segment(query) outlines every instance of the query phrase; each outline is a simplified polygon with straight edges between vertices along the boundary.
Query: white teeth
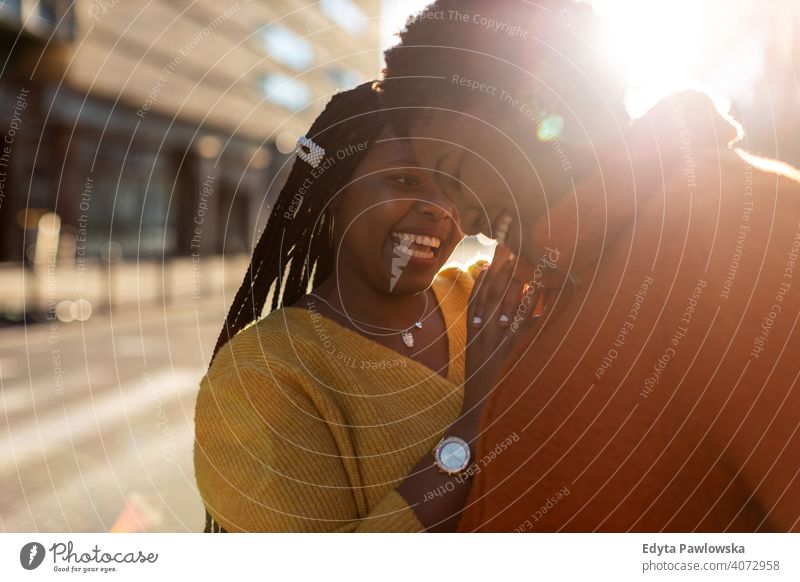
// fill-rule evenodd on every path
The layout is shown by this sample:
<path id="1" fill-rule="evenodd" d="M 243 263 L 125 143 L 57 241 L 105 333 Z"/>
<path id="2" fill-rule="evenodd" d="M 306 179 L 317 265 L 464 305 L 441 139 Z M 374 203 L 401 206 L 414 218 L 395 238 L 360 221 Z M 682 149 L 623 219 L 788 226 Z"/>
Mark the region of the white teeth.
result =
<path id="1" fill-rule="evenodd" d="M 495 240 L 500 244 L 504 244 L 508 234 L 509 229 L 508 225 L 503 227 L 497 227 L 495 235 Z"/>
<path id="2" fill-rule="evenodd" d="M 503 244 L 507 238 L 510 226 L 514 218 L 509 214 L 505 214 L 497 220 L 495 231 L 495 239 L 498 243 Z"/>
<path id="3" fill-rule="evenodd" d="M 434 253 L 431 251 L 418 251 L 410 248 L 403 245 L 395 245 L 395 251 L 404 254 L 414 257 L 424 259 L 430 259 L 434 257 Z"/>
<path id="4" fill-rule="evenodd" d="M 441 244 L 441 240 L 439 238 L 411 233 L 397 232 L 392 232 L 391 235 L 394 238 L 412 243 L 415 243 L 421 246 L 425 246 L 435 248 L 439 248 Z"/>

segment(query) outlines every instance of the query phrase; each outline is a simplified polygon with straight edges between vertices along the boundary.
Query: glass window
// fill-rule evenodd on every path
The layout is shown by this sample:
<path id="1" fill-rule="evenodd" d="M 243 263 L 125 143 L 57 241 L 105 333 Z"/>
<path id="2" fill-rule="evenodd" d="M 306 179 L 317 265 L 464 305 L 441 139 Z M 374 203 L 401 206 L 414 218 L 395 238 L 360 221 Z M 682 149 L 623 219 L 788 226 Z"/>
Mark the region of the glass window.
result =
<path id="1" fill-rule="evenodd" d="M 329 79 L 339 88 L 351 88 L 363 82 L 364 78 L 362 74 L 358 71 L 353 69 L 336 66 L 331 66 L 326 69 L 326 73 Z"/>
<path id="2" fill-rule="evenodd" d="M 131 151 L 126 154 L 124 148 L 104 147 L 97 151 L 98 142 L 88 139 L 83 141 L 81 151 L 86 163 L 98 156 L 92 178 L 88 209 L 81 211 L 87 223 L 85 248 L 87 256 L 100 256 L 103 246 L 112 241 L 120 245 L 124 257 L 150 257 L 171 254 L 176 248 L 175 232 L 176 228 L 175 203 L 168 213 L 174 180 L 174 169 L 168 156 L 149 151 Z M 86 186 L 81 184 L 81 191 L 86 193 Z"/>
<path id="3" fill-rule="evenodd" d="M 352 0 L 323 0 L 321 3 L 321 8 L 324 14 L 332 21 L 338 25 L 351 35 L 355 36 L 363 34 L 367 28 L 367 14 Z"/>
<path id="4" fill-rule="evenodd" d="M 21 14 L 21 0 L 0 0 L 0 12 L 5 11 L 13 13 L 17 15 Z"/>
<path id="5" fill-rule="evenodd" d="M 286 27 L 278 24 L 273 24 L 263 29 L 261 34 L 264 47 L 273 60 L 297 70 L 303 70 L 314 64 L 314 50 L 312 45 Z"/>
<path id="6" fill-rule="evenodd" d="M 311 92 L 308 86 L 303 82 L 281 73 L 274 73 L 266 76 L 261 82 L 261 87 L 266 99 L 274 103 L 292 111 L 296 111 L 306 106 L 311 101 Z"/>
<path id="7" fill-rule="evenodd" d="M 40 18 L 42 18 L 48 25 L 53 26 L 58 22 L 57 2 L 50 0 L 48 1 L 40 1 L 38 5 Z"/>

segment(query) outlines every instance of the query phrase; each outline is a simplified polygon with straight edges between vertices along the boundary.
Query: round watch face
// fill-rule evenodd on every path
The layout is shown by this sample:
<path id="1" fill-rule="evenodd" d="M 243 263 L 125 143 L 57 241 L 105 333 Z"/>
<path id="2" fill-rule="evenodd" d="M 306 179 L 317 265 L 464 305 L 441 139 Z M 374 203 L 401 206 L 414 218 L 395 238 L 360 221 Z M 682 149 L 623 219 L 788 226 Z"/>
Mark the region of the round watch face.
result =
<path id="1" fill-rule="evenodd" d="M 452 472 L 457 472 L 463 470 L 467 465 L 469 461 L 470 453 L 469 449 L 466 443 L 460 439 L 449 438 L 445 440 L 439 448 L 438 458 L 440 463 L 445 470 Z"/>

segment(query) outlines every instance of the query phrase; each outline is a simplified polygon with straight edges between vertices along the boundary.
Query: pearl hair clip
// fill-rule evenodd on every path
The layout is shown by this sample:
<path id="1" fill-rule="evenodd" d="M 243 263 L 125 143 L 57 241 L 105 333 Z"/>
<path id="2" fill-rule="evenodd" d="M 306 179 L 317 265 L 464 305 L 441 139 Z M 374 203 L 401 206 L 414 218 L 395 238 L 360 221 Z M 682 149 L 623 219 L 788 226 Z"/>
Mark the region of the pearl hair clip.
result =
<path id="1" fill-rule="evenodd" d="M 320 146 L 310 139 L 305 136 L 300 136 L 297 141 L 296 151 L 299 158 L 306 162 L 315 168 L 320 164 L 324 157 L 325 153 L 325 149 Z"/>

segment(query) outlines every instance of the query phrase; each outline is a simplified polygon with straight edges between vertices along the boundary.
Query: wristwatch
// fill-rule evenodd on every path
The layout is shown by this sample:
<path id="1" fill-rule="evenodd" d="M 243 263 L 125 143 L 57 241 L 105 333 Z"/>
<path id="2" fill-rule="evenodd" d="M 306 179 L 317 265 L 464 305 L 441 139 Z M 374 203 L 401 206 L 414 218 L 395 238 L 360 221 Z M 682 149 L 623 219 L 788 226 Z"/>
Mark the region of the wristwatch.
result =
<path id="1" fill-rule="evenodd" d="M 452 476 L 461 474 L 469 467 L 472 455 L 469 445 L 464 439 L 456 436 L 448 436 L 442 438 L 433 450 L 432 453 L 436 466 L 441 473 Z"/>

